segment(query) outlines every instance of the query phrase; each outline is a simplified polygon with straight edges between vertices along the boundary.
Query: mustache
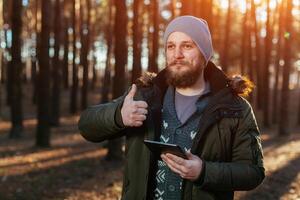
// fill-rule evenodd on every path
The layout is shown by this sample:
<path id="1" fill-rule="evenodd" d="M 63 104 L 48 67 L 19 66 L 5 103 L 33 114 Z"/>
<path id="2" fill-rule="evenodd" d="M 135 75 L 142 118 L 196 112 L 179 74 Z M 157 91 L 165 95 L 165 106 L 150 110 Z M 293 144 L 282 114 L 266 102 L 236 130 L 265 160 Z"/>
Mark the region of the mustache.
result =
<path id="1" fill-rule="evenodd" d="M 189 65 L 191 64 L 187 61 L 175 61 L 177 60 L 173 61 L 167 66 L 181 65 Z"/>

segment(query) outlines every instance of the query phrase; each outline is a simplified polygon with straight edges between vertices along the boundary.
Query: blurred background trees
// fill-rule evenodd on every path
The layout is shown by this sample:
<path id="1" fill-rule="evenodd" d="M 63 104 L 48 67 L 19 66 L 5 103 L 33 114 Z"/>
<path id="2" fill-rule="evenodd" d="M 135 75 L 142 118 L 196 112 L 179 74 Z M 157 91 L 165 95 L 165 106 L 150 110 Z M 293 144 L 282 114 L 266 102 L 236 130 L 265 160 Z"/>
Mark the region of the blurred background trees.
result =
<path id="1" fill-rule="evenodd" d="M 176 16 L 189 14 L 206 19 L 212 32 L 215 53 L 213 61 L 230 75 L 243 73 L 256 83 L 255 91 L 249 98 L 256 111 L 261 126 L 278 128 L 279 135 L 287 135 L 293 127 L 300 125 L 300 37 L 296 37 L 300 34 L 300 1 L 294 0 L 177 0 L 62 0 L 45 1 L 41 0 L 0 0 L 0 110 L 0 120 L 11 120 L 11 130 L 8 136 L 14 138 L 22 137 L 23 119 L 36 118 L 36 146 L 50 146 L 51 127 L 60 125 L 60 118 L 64 115 L 77 115 L 91 103 L 90 93 L 99 93 L 98 103 L 104 103 L 123 94 L 126 88 L 145 71 L 159 72 L 165 65 L 162 35 L 166 24 Z M 119 157 L 121 153 L 121 139 L 108 143 L 110 157 Z M 31 104 L 36 110 L 36 116 L 31 116 L 24 112 L 24 94 L 29 94 L 32 98 Z"/>

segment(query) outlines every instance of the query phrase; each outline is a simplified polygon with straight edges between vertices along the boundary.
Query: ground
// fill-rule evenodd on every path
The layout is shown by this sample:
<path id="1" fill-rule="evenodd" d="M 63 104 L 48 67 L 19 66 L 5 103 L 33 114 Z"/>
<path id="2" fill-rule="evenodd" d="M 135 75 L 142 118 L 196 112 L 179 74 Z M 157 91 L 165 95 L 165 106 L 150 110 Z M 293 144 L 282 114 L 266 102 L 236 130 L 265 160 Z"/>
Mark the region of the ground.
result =
<path id="1" fill-rule="evenodd" d="M 0 121 L 0 199 L 26 199 L 30 200 L 39 199 L 53 199 L 83 200 L 81 199 L 115 200 L 119 199 L 122 186 L 122 162 L 110 162 L 105 160 L 106 149 L 104 143 L 95 144 L 85 141 L 80 135 L 77 129 L 76 124 L 78 116 L 63 117 L 61 127 L 52 129 L 51 148 L 44 148 L 42 149 L 34 147 L 34 134 L 35 120 L 26 120 L 24 136 L 19 140 L 8 140 L 6 134 L 9 129 L 9 123 Z M 275 199 L 290 200 L 300 200 L 300 133 L 294 133 L 287 137 L 275 137 L 272 130 L 265 130 L 262 136 L 265 159 L 266 172 L 267 176 L 263 184 L 256 189 L 250 192 L 238 192 L 235 199 L 271 200 Z"/>
<path id="2" fill-rule="evenodd" d="M 105 143 L 91 143 L 84 140 L 79 133 L 76 125 L 80 115 L 68 115 L 69 101 L 69 91 L 65 90 L 63 94 L 61 110 L 63 114 L 60 127 L 51 129 L 51 148 L 38 148 L 34 147 L 34 142 L 36 122 L 36 107 L 31 104 L 32 89 L 29 85 L 25 85 L 22 91 L 30 91 L 24 92 L 23 105 L 23 110 L 25 114 L 24 127 L 22 138 L 15 140 L 8 139 L 8 133 L 10 128 L 9 117 L 10 110 L 8 106 L 5 106 L 5 96 L 0 96 L 0 196 L 0 200 L 60 200 L 64 199 L 69 200 L 119 200 L 122 187 L 122 162 L 110 162 L 105 160 L 106 151 L 105 147 Z M 264 158 L 266 170 L 266 178 L 261 186 L 250 192 L 237 192 L 235 200 L 300 200 L 300 132 L 299 128 L 292 131 L 291 135 L 284 137 L 276 137 L 276 133 L 275 129 L 270 129 L 262 130 L 262 137 L 264 153 Z M 99 102 L 99 94 L 100 88 L 95 88 L 97 89 L 89 94 L 89 105 Z M 291 118 L 295 119 L 295 112 Z M 4 91 L 4 86 L 2 86 L 1 90 Z M 294 119 L 292 124 L 295 124 Z"/>

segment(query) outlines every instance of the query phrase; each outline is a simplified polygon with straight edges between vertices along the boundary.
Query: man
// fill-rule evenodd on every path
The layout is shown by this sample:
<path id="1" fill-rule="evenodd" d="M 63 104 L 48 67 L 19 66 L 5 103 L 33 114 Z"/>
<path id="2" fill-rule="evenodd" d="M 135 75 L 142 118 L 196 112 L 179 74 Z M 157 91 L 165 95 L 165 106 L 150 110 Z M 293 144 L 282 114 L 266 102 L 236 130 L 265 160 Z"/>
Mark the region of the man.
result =
<path id="1" fill-rule="evenodd" d="M 264 178 L 263 158 L 258 129 L 252 109 L 248 102 L 238 95 L 248 90 L 245 80 L 238 78 L 231 80 L 218 68 L 210 61 L 213 51 L 210 33 L 206 21 L 192 16 L 180 16 L 169 23 L 164 34 L 164 39 L 167 67 L 156 76 L 150 73 L 139 79 L 137 85 L 133 85 L 128 93 L 112 102 L 91 107 L 82 113 L 79 123 L 79 128 L 83 137 L 90 141 L 97 142 L 121 136 L 126 136 L 126 164 L 124 172 L 122 199 L 129 200 L 157 199 L 162 200 L 194 200 L 219 199 L 224 200 L 233 199 L 234 190 L 250 190 L 258 186 Z M 177 144 L 186 150 L 187 160 L 169 153 L 161 155 L 162 161 L 153 156 L 143 142 L 144 139 L 160 141 L 166 143 Z"/>

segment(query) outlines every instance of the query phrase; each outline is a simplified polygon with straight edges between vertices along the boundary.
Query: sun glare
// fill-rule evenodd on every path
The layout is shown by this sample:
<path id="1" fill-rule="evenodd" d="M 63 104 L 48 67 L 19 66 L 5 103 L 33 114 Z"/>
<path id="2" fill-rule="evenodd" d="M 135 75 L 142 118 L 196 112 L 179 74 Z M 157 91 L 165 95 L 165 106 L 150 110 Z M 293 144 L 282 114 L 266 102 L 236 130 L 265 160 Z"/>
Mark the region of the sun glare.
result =
<path id="1" fill-rule="evenodd" d="M 245 0 L 234 0 L 236 1 L 232 1 L 232 7 L 237 8 L 239 9 L 241 13 L 245 13 L 247 8 L 247 4 Z M 218 4 L 221 8 L 225 10 L 228 9 L 229 3 L 228 5 L 228 0 L 218 0 Z M 275 11 L 277 4 L 281 2 L 281 0 L 270 0 L 269 3 L 270 9 Z M 266 8 L 266 0 L 254 0 L 255 4 L 259 6 L 260 7 L 262 7 Z M 298 0 L 293 0 L 294 5 L 296 6 L 300 4 L 300 1 Z"/>

